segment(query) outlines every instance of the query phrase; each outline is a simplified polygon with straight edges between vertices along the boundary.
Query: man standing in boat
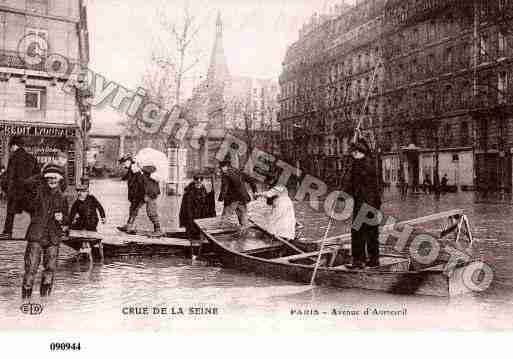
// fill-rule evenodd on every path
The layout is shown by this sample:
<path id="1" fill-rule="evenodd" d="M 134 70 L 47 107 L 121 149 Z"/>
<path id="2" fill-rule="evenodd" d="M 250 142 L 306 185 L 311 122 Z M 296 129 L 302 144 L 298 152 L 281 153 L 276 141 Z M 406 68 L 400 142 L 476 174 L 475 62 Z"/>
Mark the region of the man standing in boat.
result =
<path id="1" fill-rule="evenodd" d="M 219 165 L 222 173 L 221 191 L 218 200 L 223 203 L 224 201 L 223 216 L 231 216 L 235 211 L 243 231 L 249 226 L 247 211 L 247 205 L 252 199 L 247 190 L 245 184 L 245 183 L 249 183 L 254 194 L 258 191 L 254 180 L 242 172 L 232 167 L 229 160 L 222 160 Z"/>
<path id="2" fill-rule="evenodd" d="M 369 145 L 367 141 L 359 135 L 356 140 L 351 145 L 351 155 L 353 160 L 346 185 L 345 192 L 351 195 L 354 200 L 354 205 L 352 217 L 353 225 L 351 231 L 351 241 L 352 267 L 358 269 L 363 269 L 365 266 L 370 267 L 375 267 L 379 266 L 379 235 L 378 226 L 372 226 L 366 223 L 362 224 L 359 229 L 355 229 L 355 221 L 361 208 L 365 204 L 379 210 L 381 206 L 381 192 L 379 176 L 377 172 L 376 163 Z"/>

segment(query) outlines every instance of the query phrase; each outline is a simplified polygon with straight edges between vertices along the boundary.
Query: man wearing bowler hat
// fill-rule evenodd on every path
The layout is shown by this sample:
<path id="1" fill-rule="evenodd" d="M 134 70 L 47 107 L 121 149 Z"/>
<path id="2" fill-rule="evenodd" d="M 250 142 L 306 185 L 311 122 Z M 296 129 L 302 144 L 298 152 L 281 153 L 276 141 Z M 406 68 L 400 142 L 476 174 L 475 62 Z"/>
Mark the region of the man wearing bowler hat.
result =
<path id="1" fill-rule="evenodd" d="M 352 217 L 353 225 L 361 208 L 365 204 L 379 210 L 381 206 L 381 193 L 379 177 L 376 167 L 376 163 L 373 157 L 372 152 L 368 143 L 363 137 L 359 136 L 351 145 L 352 164 L 345 188 L 345 192 L 351 195 L 354 200 L 354 204 Z M 379 235 L 378 226 L 372 226 L 366 223 L 362 223 L 359 229 L 351 228 L 351 241 L 352 267 L 356 269 L 363 269 L 365 266 L 370 267 L 375 267 L 379 266 Z"/>

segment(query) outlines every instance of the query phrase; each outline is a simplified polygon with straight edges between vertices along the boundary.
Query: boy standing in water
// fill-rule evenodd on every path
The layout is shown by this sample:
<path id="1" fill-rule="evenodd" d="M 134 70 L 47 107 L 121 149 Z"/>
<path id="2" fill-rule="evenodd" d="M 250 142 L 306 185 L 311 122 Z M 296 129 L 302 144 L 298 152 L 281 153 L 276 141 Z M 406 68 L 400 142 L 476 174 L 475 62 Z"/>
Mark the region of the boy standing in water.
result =
<path id="1" fill-rule="evenodd" d="M 59 186 L 64 176 L 62 167 L 54 165 L 47 165 L 43 171 L 42 175 L 45 181 L 41 182 L 37 175 L 24 182 L 28 198 L 27 210 L 32 218 L 26 234 L 27 245 L 25 253 L 25 273 L 22 286 L 22 299 L 29 299 L 32 294 L 32 289 L 41 259 L 42 253 L 44 270 L 42 276 L 39 294 L 43 297 L 51 294 L 58 257 L 60 243 L 66 229 L 68 221 L 68 204 Z"/>
<path id="2" fill-rule="evenodd" d="M 105 212 L 103 207 L 94 195 L 90 195 L 88 186 L 82 185 L 77 188 L 78 193 L 78 197 L 71 207 L 70 215 L 71 229 L 80 230 L 97 231 L 97 226 L 99 221 L 98 212 L 99 212 L 101 218 L 101 222 L 105 224 Z M 78 218 L 74 219 L 78 214 Z"/>

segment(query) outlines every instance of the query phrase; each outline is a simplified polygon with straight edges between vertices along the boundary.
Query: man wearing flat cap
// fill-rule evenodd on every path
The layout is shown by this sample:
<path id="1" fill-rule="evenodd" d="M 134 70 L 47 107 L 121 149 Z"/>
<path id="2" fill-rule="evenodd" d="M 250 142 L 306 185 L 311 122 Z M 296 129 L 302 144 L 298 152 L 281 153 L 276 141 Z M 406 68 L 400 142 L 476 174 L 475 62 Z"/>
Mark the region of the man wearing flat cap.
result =
<path id="1" fill-rule="evenodd" d="M 365 204 L 379 210 L 381 206 L 381 189 L 379 177 L 375 160 L 368 142 L 363 137 L 359 136 L 351 145 L 351 149 L 352 162 L 349 175 L 344 190 L 354 198 L 354 204 L 352 218 L 353 224 L 361 208 Z M 365 266 L 370 267 L 375 267 L 379 266 L 379 235 L 378 226 L 373 226 L 363 223 L 359 229 L 351 228 L 351 240 L 352 266 L 357 269 L 363 269 Z"/>
<path id="2" fill-rule="evenodd" d="M 26 202 L 23 181 L 36 174 L 39 173 L 39 167 L 37 161 L 34 156 L 25 151 L 23 147 L 23 142 L 21 138 L 15 136 L 10 139 L 9 145 L 12 153 L 9 159 L 6 175 L 5 187 L 4 189 L 7 195 L 7 211 L 3 232 L 4 235 L 11 236 L 13 228 L 14 220 L 15 215 L 21 213 L 25 202 Z"/>

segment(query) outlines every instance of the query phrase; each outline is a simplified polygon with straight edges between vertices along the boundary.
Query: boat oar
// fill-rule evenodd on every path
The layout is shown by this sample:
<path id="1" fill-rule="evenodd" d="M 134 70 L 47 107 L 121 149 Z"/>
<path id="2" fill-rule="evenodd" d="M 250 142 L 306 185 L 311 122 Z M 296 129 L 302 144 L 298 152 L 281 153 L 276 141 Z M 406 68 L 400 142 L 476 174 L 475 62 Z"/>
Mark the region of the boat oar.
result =
<path id="1" fill-rule="evenodd" d="M 261 226 L 253 220 L 251 219 L 248 220 L 255 225 L 261 230 L 265 233 L 269 235 L 274 239 L 275 239 L 291 248 L 296 251 L 300 253 L 305 253 L 305 252 L 285 239 L 271 233 L 265 228 L 262 226 Z"/>

